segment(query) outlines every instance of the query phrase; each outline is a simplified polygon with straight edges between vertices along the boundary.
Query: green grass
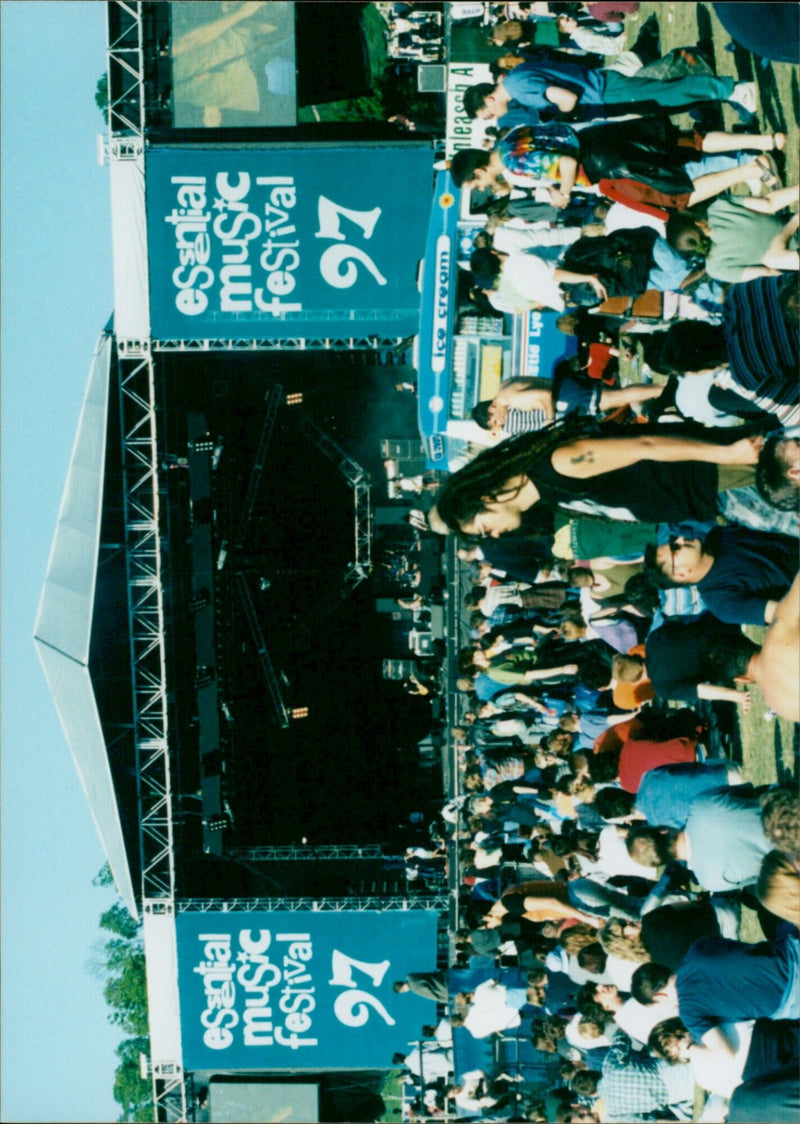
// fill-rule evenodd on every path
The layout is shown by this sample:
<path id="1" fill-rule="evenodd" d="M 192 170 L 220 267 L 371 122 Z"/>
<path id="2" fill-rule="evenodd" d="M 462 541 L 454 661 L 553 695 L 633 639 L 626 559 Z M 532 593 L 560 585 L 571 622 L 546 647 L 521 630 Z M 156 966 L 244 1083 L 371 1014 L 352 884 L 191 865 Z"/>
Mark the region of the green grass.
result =
<path id="1" fill-rule="evenodd" d="M 739 729 L 742 748 L 742 771 L 745 779 L 756 785 L 773 783 L 793 770 L 797 729 L 793 723 L 780 719 L 765 719 L 767 707 L 759 688 L 751 687 L 751 706 L 747 713 L 738 710 Z M 717 73 L 743 79 L 750 76 L 737 73 L 735 54 L 724 49 L 731 39 L 716 17 L 710 4 L 643 2 L 635 16 L 627 16 L 626 23 L 629 44 L 634 41 L 641 25 L 651 14 L 656 14 L 659 20 L 662 54 L 675 47 L 695 45 L 704 29 L 710 34 Z M 787 133 L 784 185 L 796 184 L 800 178 L 800 122 L 792 87 L 793 67 L 788 64 L 772 63 L 766 68 L 755 67 L 754 72 L 760 91 L 758 119 L 759 131 L 770 132 L 780 128 Z M 764 938 L 755 911 L 743 907 L 740 928 L 740 938 L 753 943 Z M 725 104 L 723 108 L 725 126 L 728 130 L 739 122 L 735 111 Z M 744 630 L 755 642 L 762 642 L 766 629 L 749 627 Z M 705 1098 L 698 1089 L 694 1107 L 694 1120 L 699 1118 Z M 693 123 L 687 114 L 672 118 L 682 127 L 690 129 Z M 764 4 L 765 18 L 769 19 L 769 5 Z"/>
<path id="2" fill-rule="evenodd" d="M 656 14 L 659 20 L 662 54 L 675 47 L 690 46 L 699 42 L 703 29 L 708 29 L 712 43 L 717 73 L 738 78 L 750 77 L 738 73 L 735 54 L 724 49 L 730 41 L 730 37 L 716 16 L 710 3 L 667 3 L 643 2 L 635 15 L 625 18 L 628 41 L 633 43 L 643 22 L 652 14 Z M 800 178 L 800 121 L 792 84 L 793 67 L 789 64 L 775 62 L 764 68 L 755 65 L 753 78 L 757 81 L 760 91 L 758 119 L 762 131 L 771 132 L 784 126 L 787 137 L 786 158 L 784 182 L 788 185 L 797 183 Z M 739 119 L 732 108 L 725 104 L 723 108 L 726 129 L 737 124 Z M 674 118 L 679 123 L 691 128 L 691 119 L 687 116 Z M 764 4 L 765 19 L 769 19 L 769 5 Z"/>
<path id="3" fill-rule="evenodd" d="M 634 41 L 643 22 L 653 13 L 659 20 L 662 54 L 678 46 L 692 46 L 701 40 L 704 29 L 712 40 L 717 73 L 743 79 L 746 75 L 737 73 L 735 55 L 725 49 L 731 38 L 715 15 L 711 4 L 643 2 L 635 15 L 625 18 L 629 44 Z M 745 779 L 756 785 L 773 783 L 793 768 L 796 729 L 793 723 L 780 719 L 765 720 L 766 704 L 759 689 L 754 687 L 751 691 L 751 706 L 748 713 L 738 712 L 743 754 L 742 768 Z M 781 63 L 770 63 L 767 68 L 754 67 L 760 91 L 758 119 L 760 131 L 774 131 L 779 123 L 784 124 L 787 138 L 784 184 L 789 185 L 800 180 L 800 121 L 796 115 L 792 87 L 793 66 Z M 723 110 L 726 129 L 738 123 L 738 117 L 731 107 L 724 105 Z M 756 642 L 762 642 L 766 629 L 748 628 L 744 631 Z M 692 122 L 687 114 L 673 118 L 682 127 L 691 128 Z M 769 18 L 769 6 L 764 4 L 765 18 Z M 785 121 L 778 122 L 781 111 Z"/>
<path id="4" fill-rule="evenodd" d="M 394 1070 L 387 1075 L 380 1089 L 380 1096 L 384 1099 L 385 1108 L 384 1113 L 377 1118 L 376 1124 L 396 1124 L 401 1118 L 402 1095 L 401 1070 Z"/>

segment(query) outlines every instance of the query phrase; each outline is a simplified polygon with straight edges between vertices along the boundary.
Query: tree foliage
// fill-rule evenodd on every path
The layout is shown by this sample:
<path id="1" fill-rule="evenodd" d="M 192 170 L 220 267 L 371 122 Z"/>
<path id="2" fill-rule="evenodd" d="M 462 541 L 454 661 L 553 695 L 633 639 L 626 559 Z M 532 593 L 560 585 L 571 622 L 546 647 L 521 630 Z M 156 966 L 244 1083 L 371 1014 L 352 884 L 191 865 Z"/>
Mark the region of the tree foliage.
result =
<path id="1" fill-rule="evenodd" d="M 120 1063 L 116 1066 L 113 1094 L 121 1109 L 120 1121 L 144 1121 L 153 1119 L 152 1091 L 150 1081 L 141 1077 L 140 1055 L 149 1056 L 148 1018 L 145 955 L 140 926 L 118 900 L 100 915 L 99 925 L 103 938 L 99 944 L 98 974 L 104 979 L 103 996 L 109 1008 L 108 1017 L 110 1022 L 121 1029 L 126 1037 L 115 1050 Z M 110 868 L 106 864 L 92 881 L 97 887 L 113 885 Z"/>
<path id="2" fill-rule="evenodd" d="M 107 73 L 103 73 L 97 83 L 95 93 L 95 102 L 101 112 L 105 115 L 109 104 L 108 81 L 108 77 Z"/>

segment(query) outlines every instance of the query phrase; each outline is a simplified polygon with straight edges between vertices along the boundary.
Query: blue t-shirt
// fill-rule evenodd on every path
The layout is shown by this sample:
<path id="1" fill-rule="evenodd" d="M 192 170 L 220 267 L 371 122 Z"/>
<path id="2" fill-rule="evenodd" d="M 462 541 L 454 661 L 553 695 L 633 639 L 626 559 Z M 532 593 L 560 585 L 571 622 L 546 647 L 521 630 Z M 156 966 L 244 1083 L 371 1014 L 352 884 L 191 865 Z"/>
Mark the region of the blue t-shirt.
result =
<path id="1" fill-rule="evenodd" d="M 702 794 L 727 786 L 727 762 L 713 762 L 706 764 L 692 762 L 664 765 L 647 771 L 643 776 L 636 798 L 636 810 L 643 814 L 649 824 L 655 826 L 666 826 L 678 829 L 683 828 L 695 799 Z"/>
<path id="2" fill-rule="evenodd" d="M 662 237 L 657 237 L 653 245 L 652 258 L 652 266 L 648 277 L 647 288 L 659 291 L 679 291 L 681 284 L 691 272 L 691 268 L 688 262 Z"/>
<path id="3" fill-rule="evenodd" d="M 693 801 L 684 829 L 690 848 L 690 856 L 687 862 L 698 882 L 704 889 L 714 892 L 723 892 L 741 888 L 756 881 L 764 858 L 774 847 L 762 829 L 760 800 L 747 785 L 721 791 L 709 792 L 699 796 Z"/>
<path id="4" fill-rule="evenodd" d="M 474 683 L 474 692 L 481 701 L 489 701 L 497 694 L 508 689 L 508 684 L 503 684 L 493 679 L 485 672 L 481 671 L 475 678 Z"/>
<path id="5" fill-rule="evenodd" d="M 603 106 L 604 102 L 605 78 L 601 70 L 593 70 L 579 63 L 564 63 L 549 61 L 531 61 L 519 65 L 506 75 L 503 81 L 504 88 L 510 97 L 509 112 L 501 120 L 503 127 L 509 126 L 508 116 L 520 106 L 535 111 L 535 116 L 528 115 L 525 120 L 514 123 L 538 123 L 540 110 L 556 110 L 555 105 L 545 97 L 545 92 L 550 86 L 569 90 L 577 95 L 579 102 L 583 105 Z"/>
<path id="6" fill-rule="evenodd" d="M 778 1011 L 792 978 L 792 963 L 797 961 L 798 937 L 795 929 L 777 941 L 752 944 L 715 937 L 702 937 L 691 946 L 677 972 L 676 984 L 681 1018 L 695 1041 L 699 1043 L 706 1031 L 719 1024 L 763 1017 L 771 1019 Z"/>

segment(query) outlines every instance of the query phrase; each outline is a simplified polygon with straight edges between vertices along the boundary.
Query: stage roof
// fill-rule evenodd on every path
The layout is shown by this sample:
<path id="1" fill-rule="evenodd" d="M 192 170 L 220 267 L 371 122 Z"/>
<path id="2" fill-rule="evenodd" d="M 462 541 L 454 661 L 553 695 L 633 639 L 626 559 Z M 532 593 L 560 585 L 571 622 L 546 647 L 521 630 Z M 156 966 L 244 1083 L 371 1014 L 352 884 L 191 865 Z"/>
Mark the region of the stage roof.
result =
<path id="1" fill-rule="evenodd" d="M 138 919 L 138 909 L 111 770 L 89 666 L 89 660 L 102 512 L 110 373 L 113 345 L 110 333 L 101 333 L 91 365 L 87 387 L 64 490 L 34 630 L 34 642 L 51 691 L 58 715 L 119 893 L 127 909 Z"/>

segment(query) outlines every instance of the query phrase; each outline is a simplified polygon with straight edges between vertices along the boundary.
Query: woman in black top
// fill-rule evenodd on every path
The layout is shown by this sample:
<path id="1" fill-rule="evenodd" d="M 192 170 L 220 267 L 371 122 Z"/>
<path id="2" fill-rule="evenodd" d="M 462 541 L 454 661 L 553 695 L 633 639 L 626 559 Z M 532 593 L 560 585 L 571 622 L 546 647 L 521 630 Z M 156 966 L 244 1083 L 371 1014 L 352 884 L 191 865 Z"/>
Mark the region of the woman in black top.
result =
<path id="1" fill-rule="evenodd" d="M 748 437 L 733 441 L 730 431 L 709 431 L 712 440 L 697 440 L 694 427 L 671 425 L 668 431 L 645 431 L 607 425 L 582 430 L 573 425 L 561 423 L 532 434 L 521 435 L 486 451 L 446 480 L 437 498 L 436 515 L 452 530 L 472 535 L 495 537 L 519 527 L 526 512 L 537 503 L 612 520 L 658 522 L 678 522 L 688 519 L 713 521 L 717 513 L 717 492 L 751 482 L 764 438 Z M 741 473 L 734 483 L 721 467 L 754 466 L 751 473 Z"/>

